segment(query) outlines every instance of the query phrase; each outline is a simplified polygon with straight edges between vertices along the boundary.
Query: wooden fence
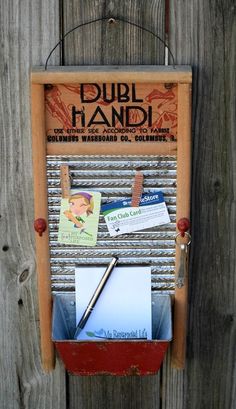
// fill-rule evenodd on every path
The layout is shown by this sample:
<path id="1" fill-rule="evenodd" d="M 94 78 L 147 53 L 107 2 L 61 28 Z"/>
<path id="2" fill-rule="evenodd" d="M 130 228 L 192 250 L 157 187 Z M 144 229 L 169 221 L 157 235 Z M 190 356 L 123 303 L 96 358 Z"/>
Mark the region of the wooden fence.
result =
<path id="1" fill-rule="evenodd" d="M 0 241 L 0 409 L 7 409 L 96 409 L 231 409 L 235 408 L 236 350 L 236 282 L 235 278 L 236 236 L 236 210 L 235 206 L 236 174 L 235 104 L 236 48 L 236 4 L 234 0 L 170 0 L 168 14 L 164 0 L 5 0 L 0 3 L 0 54 L 1 89 L 0 142 L 1 146 Z M 125 18 L 152 30 L 165 40 L 168 33 L 170 47 L 178 64 L 192 64 L 194 75 L 192 129 L 193 150 L 192 203 L 192 238 L 189 304 L 189 316 L 186 369 L 182 371 L 171 369 L 169 353 L 158 375 L 143 377 L 72 377 L 67 375 L 61 362 L 57 360 L 55 372 L 47 375 L 42 372 L 40 363 L 37 289 L 34 248 L 31 137 L 30 128 L 29 77 L 31 66 L 44 64 L 47 56 L 62 34 L 80 23 L 107 16 Z M 135 27 L 122 23 L 111 25 L 100 21 L 71 34 L 60 49 L 54 53 L 50 61 L 51 65 L 118 64 L 164 64 L 164 49 L 154 36 Z"/>

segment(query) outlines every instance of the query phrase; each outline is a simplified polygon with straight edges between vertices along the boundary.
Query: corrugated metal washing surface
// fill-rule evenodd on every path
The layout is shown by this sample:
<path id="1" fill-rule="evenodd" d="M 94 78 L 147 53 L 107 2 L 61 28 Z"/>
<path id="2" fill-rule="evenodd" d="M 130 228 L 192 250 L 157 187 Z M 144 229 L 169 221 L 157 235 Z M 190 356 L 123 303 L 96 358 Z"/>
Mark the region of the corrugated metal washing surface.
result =
<path id="1" fill-rule="evenodd" d="M 74 272 L 75 264 L 107 264 L 113 255 L 118 255 L 120 265 L 125 264 L 137 265 L 152 264 L 152 290 L 167 293 L 173 293 L 174 287 L 175 254 L 176 192 L 176 174 L 177 162 L 176 157 L 168 156 L 96 156 L 47 156 L 48 193 L 51 267 L 52 292 L 75 291 L 74 282 Z M 132 186 L 136 168 L 141 169 L 144 175 L 144 193 L 149 193 L 159 190 L 163 192 L 170 216 L 171 223 L 142 231 L 110 238 L 103 216 L 100 216 L 98 234 L 98 239 L 96 247 L 80 247 L 58 244 L 57 239 L 61 196 L 60 181 L 60 168 L 61 164 L 68 164 L 72 181 L 72 188 L 79 188 L 97 190 L 102 193 L 102 203 L 123 199 L 131 197 Z"/>

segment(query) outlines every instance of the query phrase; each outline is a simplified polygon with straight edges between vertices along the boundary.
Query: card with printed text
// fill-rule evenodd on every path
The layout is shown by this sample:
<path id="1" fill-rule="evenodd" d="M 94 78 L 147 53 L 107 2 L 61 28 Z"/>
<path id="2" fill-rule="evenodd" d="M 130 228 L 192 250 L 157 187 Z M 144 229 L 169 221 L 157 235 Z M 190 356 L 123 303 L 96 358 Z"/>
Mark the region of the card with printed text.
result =
<path id="1" fill-rule="evenodd" d="M 109 232 L 111 236 L 116 236 L 122 234 L 129 233 L 149 228 L 160 225 L 169 223 L 170 219 L 162 191 L 159 191 L 148 194 L 143 194 L 140 203 L 140 207 L 131 207 L 131 199 L 130 199 L 109 203 L 102 206 L 102 210 Z"/>

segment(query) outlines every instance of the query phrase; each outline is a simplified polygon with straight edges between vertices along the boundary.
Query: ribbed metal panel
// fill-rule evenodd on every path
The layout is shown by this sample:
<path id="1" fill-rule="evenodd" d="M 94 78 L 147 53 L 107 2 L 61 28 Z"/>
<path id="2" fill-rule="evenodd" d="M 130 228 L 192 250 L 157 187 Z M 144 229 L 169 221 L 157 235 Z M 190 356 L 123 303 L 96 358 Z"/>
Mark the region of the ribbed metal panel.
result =
<path id="1" fill-rule="evenodd" d="M 175 246 L 176 200 L 176 170 L 177 164 L 176 157 L 162 156 L 47 156 L 48 195 L 51 263 L 52 285 L 52 292 L 69 291 L 74 291 L 74 272 L 75 264 L 91 264 L 95 265 L 108 263 L 112 255 L 118 255 L 120 264 L 152 265 L 152 291 L 173 293 L 174 288 Z M 103 216 L 100 216 L 98 234 L 98 241 L 96 247 L 78 247 L 59 244 L 57 240 L 61 195 L 60 182 L 60 164 L 68 164 L 72 181 L 72 188 L 79 188 L 97 190 L 102 193 L 102 203 L 115 200 L 130 198 L 134 176 L 137 168 L 141 169 L 144 175 L 144 193 L 149 193 L 159 190 L 163 192 L 170 216 L 171 223 L 142 231 L 110 238 Z"/>

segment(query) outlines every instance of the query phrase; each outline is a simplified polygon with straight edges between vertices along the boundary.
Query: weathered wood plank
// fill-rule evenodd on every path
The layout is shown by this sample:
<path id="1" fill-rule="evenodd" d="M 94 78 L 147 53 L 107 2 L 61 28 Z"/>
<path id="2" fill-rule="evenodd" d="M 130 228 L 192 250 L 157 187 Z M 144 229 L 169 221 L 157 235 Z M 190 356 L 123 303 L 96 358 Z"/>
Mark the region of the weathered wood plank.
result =
<path id="1" fill-rule="evenodd" d="M 98 409 L 102 408 L 105 409 L 126 409 L 130 408 L 135 409 L 155 409 L 160 407 L 159 384 L 160 381 L 159 374 L 154 376 L 146 376 L 142 377 L 138 376 L 120 377 L 105 376 L 85 377 L 78 378 L 74 377 L 70 377 L 70 401 L 69 408 Z"/>
<path id="2" fill-rule="evenodd" d="M 236 345 L 235 252 L 236 245 L 235 240 L 235 156 L 236 152 L 235 137 L 235 98 L 236 26 L 235 22 L 236 6 L 234 1 L 194 1 L 182 2 L 171 0 L 171 47 L 176 57 L 177 63 L 192 64 L 194 68 L 193 97 L 193 169 L 192 192 L 192 234 L 193 238 L 191 255 L 190 288 L 189 302 L 190 306 L 187 357 L 187 367 L 185 373 L 181 375 L 185 381 L 180 395 L 179 374 L 174 370 L 170 371 L 168 365 L 164 367 L 164 388 L 167 398 L 163 407 L 167 409 L 184 407 L 194 409 L 205 408 L 212 409 L 235 408 Z"/>
<path id="3" fill-rule="evenodd" d="M 184 409 L 185 407 L 184 392 L 186 383 L 185 382 L 185 372 L 187 371 L 181 370 L 173 369 L 171 364 L 172 358 L 172 352 L 170 347 L 165 358 L 163 365 L 162 372 L 162 404 L 161 409 L 173 409 L 171 408 L 179 409 Z"/>
<path id="4" fill-rule="evenodd" d="M 111 24 L 101 21 L 80 28 L 73 33 L 69 35 L 65 41 L 65 65 L 71 65 L 75 64 L 79 65 L 94 64 L 98 65 L 115 64 L 158 64 L 164 62 L 164 46 L 153 35 L 129 24 L 122 22 Z M 133 1 L 117 0 L 90 0 L 85 2 L 74 0 L 70 2 L 64 1 L 64 31 L 65 33 L 74 27 L 82 23 L 101 18 L 109 17 L 125 19 L 131 22 L 144 27 L 154 32 L 162 38 L 164 38 L 164 0 L 137 0 Z"/>
<path id="5" fill-rule="evenodd" d="M 156 64 L 164 62 L 164 48 L 154 36 L 122 22 L 111 25 L 105 22 L 98 22 L 80 29 L 65 41 L 65 63 L 71 65 L 75 64 L 82 65 L 91 64 L 95 65 L 130 64 Z M 135 408 L 150 409 L 159 409 L 160 397 L 160 384 L 159 375 L 144 377 L 113 377 L 109 376 L 85 377 L 69 377 L 69 409 L 79 408 L 84 409 L 106 408 L 123 409 Z M 78 24 L 97 18 L 108 16 L 123 18 L 146 27 L 164 38 L 164 0 L 147 1 L 141 0 L 136 1 L 102 0 L 90 0 L 85 2 L 81 1 L 64 2 L 64 26 L 65 32 Z"/>
<path id="6" fill-rule="evenodd" d="M 183 372 L 170 369 L 169 354 L 163 368 L 162 409 L 200 408 L 219 409 L 233 409 L 235 400 L 235 296 L 235 179 L 235 91 L 235 5 L 233 0 L 223 1 L 197 1 L 182 2 L 171 0 L 171 47 L 179 64 L 194 64 L 193 105 L 193 157 L 192 224 L 193 242 L 191 260 L 189 333 L 187 370 Z M 2 353 L 0 372 L 1 408 L 65 408 L 65 383 L 64 372 L 59 360 L 54 374 L 43 376 L 40 366 L 38 318 L 32 227 L 33 218 L 31 168 L 31 143 L 28 101 L 29 88 L 28 73 L 30 65 L 44 63 L 47 55 L 59 37 L 58 1 L 1 1 L 0 8 L 0 37 L 2 46 L 0 63 L 1 81 L 1 139 L 1 153 L 6 159 L 0 163 L 1 180 L 0 223 L 0 310 L 1 322 L 0 345 Z M 65 62 L 71 64 L 133 64 L 161 62 L 158 41 L 122 23 L 112 26 L 97 23 L 86 28 L 88 34 L 68 40 Z M 114 400 L 118 408 L 159 408 L 159 376 L 143 378 L 74 378 L 70 377 L 68 391 L 70 395 L 69 407 L 94 408 L 113 407 Z M 78 22 L 110 14 L 146 23 L 153 30 L 161 20 L 158 33 L 163 32 L 163 2 L 155 1 L 90 1 L 83 2 L 65 2 L 65 31 Z M 58 55 L 55 51 L 49 64 L 58 64 Z M 96 41 L 97 47 L 91 46 Z"/>
<path id="7" fill-rule="evenodd" d="M 47 185 L 46 162 L 45 118 L 45 114 L 44 101 L 45 97 L 43 85 L 33 84 L 31 88 L 31 104 L 32 122 L 31 126 L 32 136 L 33 179 L 34 183 L 34 214 L 35 220 L 44 219 L 47 227 L 48 225 Z M 40 328 L 41 348 L 41 357 L 43 370 L 48 373 L 54 369 L 55 361 L 55 356 L 53 343 L 51 338 L 52 328 L 52 303 L 51 288 L 50 265 L 49 236 L 49 231 L 46 227 L 46 231 L 41 234 L 35 232 L 36 260 L 38 292 Z"/>
<path id="8" fill-rule="evenodd" d="M 5 0 L 0 6 L 0 31 L 1 53 L 0 64 L 1 82 L 0 91 L 1 95 L 0 102 L 1 161 L 0 162 L 1 188 L 0 215 L 0 320 L 1 324 L 0 339 L 1 356 L 0 375 L 0 383 L 1 409 L 22 408 L 65 408 L 65 373 L 59 361 L 54 373 L 49 375 L 42 374 L 40 358 L 40 338 L 38 322 L 38 308 L 34 253 L 33 214 L 31 137 L 30 129 L 29 72 L 31 65 L 43 63 L 46 55 L 59 36 L 59 18 L 58 1 L 19 0 L 9 1 Z M 57 52 L 52 59 L 52 63 L 59 63 Z"/>
<path id="9" fill-rule="evenodd" d="M 181 138 L 178 138 L 177 149 L 177 201 L 176 218 L 177 222 L 185 217 L 188 219 L 190 218 L 190 202 L 191 180 L 191 96 L 191 85 L 187 84 L 178 84 L 178 100 L 180 101 L 178 107 L 178 134 Z M 174 332 L 172 346 L 172 363 L 176 368 L 181 369 L 185 368 L 186 346 L 187 322 L 188 308 L 188 278 L 185 276 L 185 282 L 182 288 L 178 288 L 178 283 L 175 289 L 174 315 L 173 326 Z M 176 246 L 176 284 L 178 279 L 178 273 L 181 260 L 181 252 L 179 246 Z"/>

